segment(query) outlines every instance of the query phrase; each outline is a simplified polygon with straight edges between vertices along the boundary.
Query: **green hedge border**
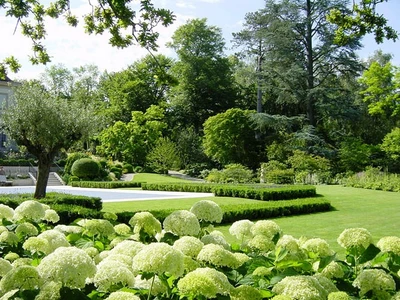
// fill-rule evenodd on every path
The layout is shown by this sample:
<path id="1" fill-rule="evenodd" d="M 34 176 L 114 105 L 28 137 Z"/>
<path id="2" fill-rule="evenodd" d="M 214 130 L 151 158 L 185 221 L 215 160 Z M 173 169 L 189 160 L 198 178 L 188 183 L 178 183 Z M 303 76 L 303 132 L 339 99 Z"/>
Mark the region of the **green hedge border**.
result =
<path id="1" fill-rule="evenodd" d="M 233 205 L 220 205 L 220 206 L 224 213 L 221 224 L 229 224 L 239 220 L 246 219 L 253 220 L 296 215 L 306 214 L 329 211 L 333 209 L 330 202 L 322 198 L 305 198 L 301 199 L 286 200 L 278 201 L 262 202 L 255 204 Z M 151 212 L 161 223 L 170 214 L 176 210 L 174 209 L 165 209 L 163 210 L 145 210 Z M 144 210 L 140 210 L 136 211 L 128 211 L 116 213 L 119 222 L 128 223 L 130 219 L 134 214 Z"/>
<path id="2" fill-rule="evenodd" d="M 140 186 L 144 183 L 141 182 L 125 181 L 72 181 L 71 184 L 72 187 L 91 188 L 111 189 L 120 188 L 131 188 L 142 187 Z"/>
<path id="3" fill-rule="evenodd" d="M 169 191 L 192 192 L 202 192 L 213 193 L 217 196 L 224 197 L 234 197 L 251 199 L 269 201 L 284 200 L 301 198 L 316 197 L 316 186 L 300 185 L 283 186 L 279 187 L 275 185 L 271 186 L 259 185 L 226 185 L 202 183 L 178 183 L 142 183 L 141 187 L 144 190 Z"/>

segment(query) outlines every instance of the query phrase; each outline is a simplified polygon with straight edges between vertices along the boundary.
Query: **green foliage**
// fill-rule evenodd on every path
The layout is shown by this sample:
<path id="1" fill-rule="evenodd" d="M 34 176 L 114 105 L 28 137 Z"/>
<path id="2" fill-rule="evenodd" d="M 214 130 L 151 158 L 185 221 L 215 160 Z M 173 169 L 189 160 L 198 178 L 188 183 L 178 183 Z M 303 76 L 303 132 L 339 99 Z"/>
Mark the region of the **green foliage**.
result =
<path id="1" fill-rule="evenodd" d="M 260 173 L 260 182 L 263 183 L 287 184 L 294 184 L 294 178 L 295 174 L 293 169 L 289 169 L 286 164 L 280 162 L 275 160 L 270 160 L 269 162 L 261 164 Z"/>
<path id="2" fill-rule="evenodd" d="M 341 10 L 337 8 L 332 9 L 327 17 L 327 20 L 339 26 L 336 32 L 335 41 L 339 44 L 345 44 L 354 37 L 362 37 L 370 33 L 374 34 L 376 43 L 382 43 L 384 39 L 389 39 L 395 41 L 397 40 L 398 35 L 395 29 L 387 24 L 387 20 L 384 16 L 377 12 L 377 5 L 387 0 L 362 0 L 358 2 L 353 2 L 352 12 Z"/>
<path id="3" fill-rule="evenodd" d="M 342 164 L 345 170 L 356 172 L 363 170 L 367 166 L 371 164 L 371 155 L 373 151 L 373 147 L 364 143 L 358 138 L 348 138 L 341 142 L 339 152 L 340 163 Z"/>
<path id="4" fill-rule="evenodd" d="M 123 172 L 124 174 L 129 173 L 133 173 L 134 171 L 133 167 L 132 165 L 128 163 L 124 163 L 123 166 Z"/>
<path id="5" fill-rule="evenodd" d="M 316 181 L 322 183 L 328 183 L 330 176 L 330 163 L 328 159 L 301 151 L 297 150 L 293 151 L 293 155 L 288 158 L 288 162 L 294 170 L 296 177 L 295 179 L 297 183 L 310 183 Z M 317 177 L 317 179 L 313 179 L 312 176 L 314 173 Z"/>
<path id="6" fill-rule="evenodd" d="M 158 46 L 156 42 L 159 34 L 154 28 L 158 25 L 166 27 L 171 24 L 175 18 L 171 11 L 163 8 L 155 8 L 151 1 L 141 1 L 138 7 L 133 8 L 123 1 L 116 1 L 108 3 L 104 3 L 99 1 L 91 3 L 91 7 L 80 16 L 73 15 L 71 9 L 72 4 L 68 1 L 59 0 L 50 3 L 35 1 L 22 1 L 18 2 L 10 1 L 4 1 L 0 2 L 0 8 L 4 10 L 7 17 L 15 20 L 20 26 L 22 34 L 30 39 L 33 45 L 33 55 L 29 57 L 32 64 L 45 64 L 49 62 L 51 57 L 48 53 L 44 43 L 46 35 L 46 24 L 48 18 L 57 19 L 64 19 L 68 25 L 76 27 L 78 23 L 78 18 L 82 17 L 86 33 L 91 34 L 102 34 L 105 32 L 109 32 L 109 41 L 112 46 L 123 48 L 127 47 L 135 43 L 147 49 L 156 50 Z M 16 72 L 21 67 L 13 56 L 4 59 L 4 60 L 0 64 L 0 78 L 4 78 L 7 67 Z"/>
<path id="7" fill-rule="evenodd" d="M 365 172 L 361 172 L 353 175 L 347 178 L 345 178 L 344 182 L 345 186 L 360 188 L 389 191 L 396 192 L 400 192 L 400 178 L 399 174 L 394 174 L 383 172 L 378 168 L 368 167 Z"/>
<path id="8" fill-rule="evenodd" d="M 396 127 L 389 133 L 385 136 L 383 140 L 381 145 L 381 149 L 387 153 L 392 159 L 397 160 L 400 158 L 400 128 Z"/>
<path id="9" fill-rule="evenodd" d="M 0 159 L 0 165 L 3 166 L 27 166 L 34 165 L 35 163 L 34 159 Z"/>
<path id="10" fill-rule="evenodd" d="M 98 176 L 100 168 L 98 163 L 95 161 L 89 158 L 83 158 L 76 160 L 73 164 L 71 170 L 72 175 L 76 176 L 80 178 L 95 178 Z"/>
<path id="11" fill-rule="evenodd" d="M 70 183 L 72 187 L 93 188 L 113 189 L 116 188 L 132 188 L 141 187 L 142 183 L 143 182 L 123 181 L 74 181 Z"/>
<path id="12" fill-rule="evenodd" d="M 200 192 L 213 193 L 217 196 L 226 197 L 235 197 L 260 200 L 268 201 L 271 200 L 281 200 L 301 198 L 312 197 L 316 195 L 316 190 L 314 186 L 299 185 L 278 187 L 259 184 L 260 185 L 245 185 L 215 184 L 207 183 L 209 184 L 201 183 L 142 183 L 142 189 L 145 190 L 171 191 L 190 192 Z"/>
<path id="13" fill-rule="evenodd" d="M 253 181 L 254 174 L 251 170 L 244 166 L 239 164 L 230 164 L 225 166 L 224 170 L 219 170 L 215 169 L 211 170 L 206 178 L 207 182 L 220 183 L 249 183 Z"/>
<path id="14" fill-rule="evenodd" d="M 69 153 L 68 155 L 64 169 L 64 174 L 71 174 L 71 170 L 72 166 L 76 160 L 83 158 L 89 158 L 89 155 L 85 153 L 77 152 L 75 153 Z"/>
<path id="15" fill-rule="evenodd" d="M 146 158 L 147 164 L 149 167 L 157 173 L 163 174 L 167 174 L 169 170 L 175 170 L 180 168 L 181 162 L 177 146 L 174 142 L 167 138 L 160 138 L 157 142 L 153 149 L 152 148 Z"/>
<path id="16" fill-rule="evenodd" d="M 257 161 L 257 157 L 255 153 L 255 146 L 257 143 L 253 124 L 250 119 L 250 115 L 254 112 L 249 110 L 244 110 L 233 108 L 209 118 L 204 124 L 204 139 L 203 143 L 205 154 L 214 160 L 224 165 L 233 163 L 237 163 L 248 166 L 253 166 Z"/>
<path id="17" fill-rule="evenodd" d="M 146 162 L 146 157 L 150 150 L 156 143 L 157 140 L 161 137 L 163 132 L 167 127 L 167 125 L 164 121 L 164 111 L 161 107 L 152 105 L 147 109 L 145 113 L 138 111 L 133 111 L 131 120 L 129 123 L 117 122 L 113 125 L 102 131 L 98 137 L 100 144 L 97 148 L 98 155 L 99 154 L 109 158 L 130 163 L 134 165 L 139 165 L 144 166 Z"/>

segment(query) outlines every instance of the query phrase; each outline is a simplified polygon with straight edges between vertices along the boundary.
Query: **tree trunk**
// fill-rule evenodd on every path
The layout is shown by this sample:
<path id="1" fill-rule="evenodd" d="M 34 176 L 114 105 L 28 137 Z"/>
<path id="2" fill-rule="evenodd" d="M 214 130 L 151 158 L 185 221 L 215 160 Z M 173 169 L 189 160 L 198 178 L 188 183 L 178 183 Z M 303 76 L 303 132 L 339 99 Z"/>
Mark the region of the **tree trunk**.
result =
<path id="1" fill-rule="evenodd" d="M 311 6 L 311 0 L 307 0 L 306 4 L 307 6 L 307 18 L 306 22 L 307 22 L 306 40 L 307 62 L 307 86 L 308 84 L 307 91 L 307 116 L 309 120 L 310 125 L 316 126 L 315 114 L 314 109 L 315 101 L 315 97 L 313 92 L 314 86 L 314 64 L 313 41 L 312 15 Z"/>
<path id="2" fill-rule="evenodd" d="M 40 155 L 38 158 L 38 174 L 34 196 L 35 200 L 36 199 L 44 198 L 46 195 L 46 191 L 48 179 L 49 178 L 50 168 L 53 162 L 54 158 L 55 155 L 48 154 L 46 155 Z"/>

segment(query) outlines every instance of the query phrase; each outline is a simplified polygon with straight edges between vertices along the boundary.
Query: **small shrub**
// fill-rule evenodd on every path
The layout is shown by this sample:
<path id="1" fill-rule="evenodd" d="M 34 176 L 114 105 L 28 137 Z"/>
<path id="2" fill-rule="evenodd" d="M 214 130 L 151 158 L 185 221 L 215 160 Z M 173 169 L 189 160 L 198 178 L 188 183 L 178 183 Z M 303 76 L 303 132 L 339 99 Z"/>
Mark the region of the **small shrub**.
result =
<path id="1" fill-rule="evenodd" d="M 76 176 L 80 178 L 94 178 L 98 176 L 100 167 L 98 163 L 93 160 L 89 158 L 83 158 L 76 160 L 73 164 L 71 170 L 72 175 Z"/>
<path id="2" fill-rule="evenodd" d="M 135 166 L 134 168 L 134 172 L 137 173 L 142 173 L 143 171 L 143 167 L 141 166 Z"/>
<path id="3" fill-rule="evenodd" d="M 207 181 L 215 183 L 249 183 L 253 181 L 253 172 L 246 167 L 242 165 L 238 164 L 230 164 L 226 165 L 224 169 L 220 171 L 216 169 L 211 170 L 206 178 Z"/>
<path id="4" fill-rule="evenodd" d="M 69 154 L 66 160 L 66 163 L 64 169 L 64 174 L 71 174 L 71 170 L 73 163 L 79 159 L 84 158 L 89 158 L 89 157 L 86 153 L 76 152 L 78 153 L 73 153 Z"/>
<path id="5" fill-rule="evenodd" d="M 134 172 L 133 167 L 132 165 L 128 163 L 124 163 L 123 166 L 123 171 L 124 175 L 126 173 L 132 173 Z"/>

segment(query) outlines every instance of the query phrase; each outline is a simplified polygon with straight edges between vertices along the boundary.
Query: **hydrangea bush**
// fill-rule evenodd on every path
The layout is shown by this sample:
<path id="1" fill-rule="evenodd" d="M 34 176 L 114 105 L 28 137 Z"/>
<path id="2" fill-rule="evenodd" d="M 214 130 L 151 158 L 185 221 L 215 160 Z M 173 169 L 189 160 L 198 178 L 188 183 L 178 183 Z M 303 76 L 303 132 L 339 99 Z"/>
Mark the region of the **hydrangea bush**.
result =
<path id="1" fill-rule="evenodd" d="M 284 234 L 275 222 L 268 220 L 251 221 L 243 220 L 233 223 L 228 231 L 238 242 L 230 245 L 221 232 L 214 230 L 213 225 L 222 220 L 222 211 L 216 203 L 206 200 L 195 204 L 190 210 L 173 212 L 162 224 L 148 212 L 137 213 L 127 224 L 119 224 L 107 214 L 104 219 L 78 220 L 72 224 L 57 224 L 58 216 L 54 210 L 33 200 L 28 200 L 14 210 L 4 205 L 0 205 L 0 299 L 31 299 L 38 300 L 77 299 L 111 299 L 115 300 L 174 299 L 178 300 L 211 299 L 255 300 L 268 299 L 299 300 L 400 299 L 400 238 L 393 236 L 383 237 L 375 245 L 369 232 L 363 228 L 347 228 L 338 238 L 338 243 L 347 250 L 345 260 L 338 258 L 326 241 L 319 238 L 298 238 Z"/>

